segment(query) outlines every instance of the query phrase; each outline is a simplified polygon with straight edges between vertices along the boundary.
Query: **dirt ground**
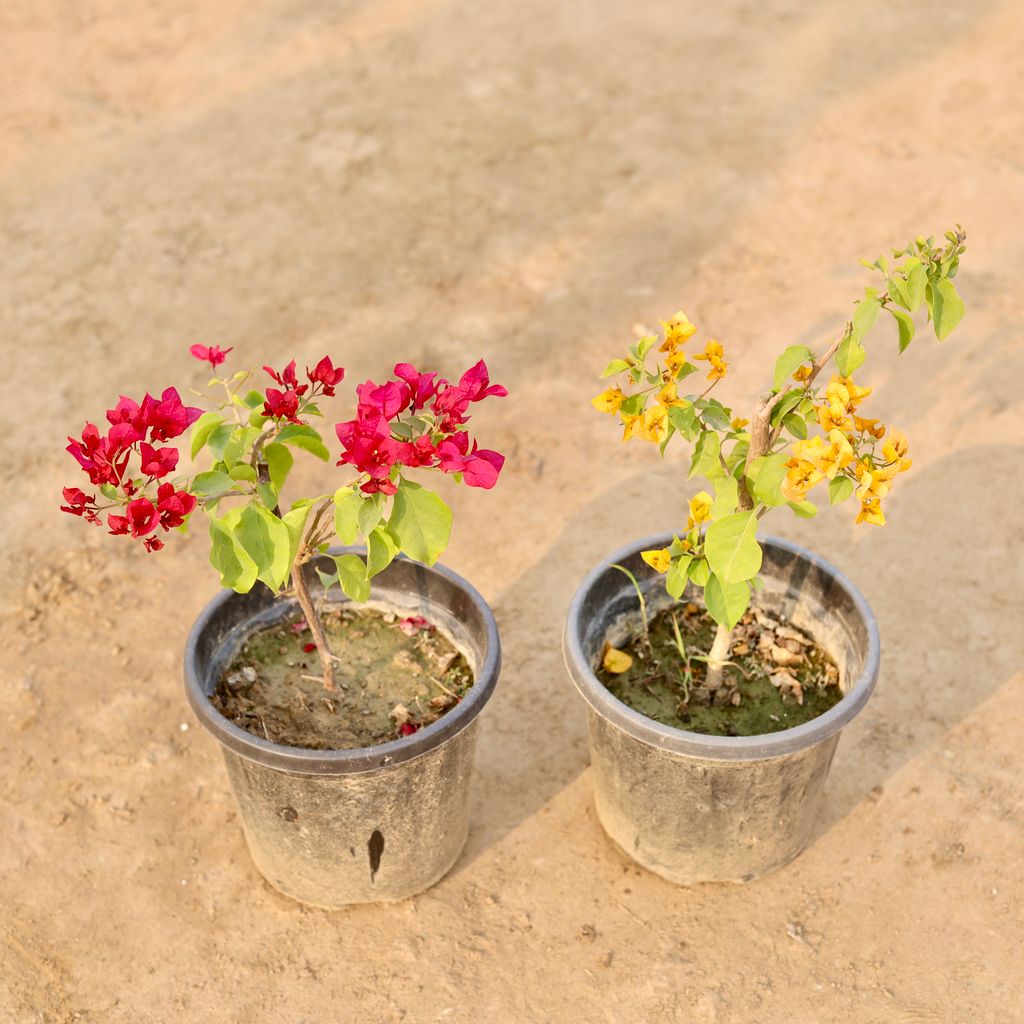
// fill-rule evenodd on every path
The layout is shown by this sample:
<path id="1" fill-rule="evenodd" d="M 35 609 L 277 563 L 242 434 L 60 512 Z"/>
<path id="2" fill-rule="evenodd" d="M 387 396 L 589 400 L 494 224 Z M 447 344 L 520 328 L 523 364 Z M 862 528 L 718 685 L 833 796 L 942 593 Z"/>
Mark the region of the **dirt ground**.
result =
<path id="1" fill-rule="evenodd" d="M 876 3 L 468 0 L 148 0 L 11 0 L 0 7 L 0 335 L 5 371 L 0 614 L 0 1022 L 15 1024 L 194 1022 L 825 1024 L 1000 1024 L 1024 1021 L 1024 780 L 1024 666 L 1020 628 L 1024 355 L 1019 341 L 1024 177 L 1024 10 L 1014 1 Z M 482 725 L 470 842 L 452 874 L 429 892 L 402 904 L 328 913 L 303 908 L 272 892 L 250 864 L 217 749 L 187 712 L 179 674 L 184 634 L 214 588 L 202 532 L 153 557 L 57 512 L 60 485 L 80 482 L 62 441 L 122 393 L 204 381 L 188 344 L 234 345 L 239 365 L 332 355 L 359 381 L 404 358 L 458 372 L 482 354 L 512 397 L 480 412 L 479 434 L 510 459 L 496 492 L 456 492 L 456 533 L 445 562 L 475 582 L 496 609 L 507 652 L 501 685 Z M 971 236 L 959 283 L 969 315 L 944 347 L 923 335 L 902 359 L 880 331 L 869 354 L 872 412 L 906 430 L 915 466 L 894 491 L 887 528 L 854 527 L 848 508 L 808 521 L 777 515 L 771 530 L 811 545 L 854 577 L 876 610 L 884 642 L 878 694 L 841 740 L 816 843 L 788 869 L 752 886 L 679 889 L 634 868 L 605 839 L 592 813 L 583 710 L 562 669 L 559 632 L 574 585 L 597 559 L 627 539 L 676 525 L 687 490 L 678 461 L 623 445 L 589 405 L 597 372 L 640 322 L 683 308 L 735 357 L 724 398 L 749 402 L 782 345 L 828 339 L 865 279 L 856 259 L 961 220 Z"/>

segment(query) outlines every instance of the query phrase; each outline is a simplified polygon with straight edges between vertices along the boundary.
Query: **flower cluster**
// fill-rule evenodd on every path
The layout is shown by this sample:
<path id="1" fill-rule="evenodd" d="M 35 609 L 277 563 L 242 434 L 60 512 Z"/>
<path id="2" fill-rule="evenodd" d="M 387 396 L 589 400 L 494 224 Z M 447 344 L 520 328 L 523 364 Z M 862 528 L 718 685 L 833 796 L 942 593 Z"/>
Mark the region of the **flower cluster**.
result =
<path id="1" fill-rule="evenodd" d="M 105 415 L 111 428 L 103 435 L 93 423 L 87 423 L 80 439 L 69 437 L 67 449 L 110 504 L 98 506 L 96 494 L 88 495 L 79 488 L 70 487 L 63 490 L 64 502 L 60 510 L 82 517 L 89 522 L 100 526 L 100 512 L 119 507 L 123 513 L 108 512 L 107 519 L 108 532 L 115 535 L 128 535 L 142 540 L 148 551 L 159 550 L 164 544 L 154 533 L 158 527 L 168 530 L 182 525 L 195 507 L 196 496 L 168 481 L 160 482 L 176 469 L 180 455 L 177 447 L 157 445 L 180 436 L 200 417 L 201 409 L 185 406 L 175 388 L 167 388 L 158 399 L 147 394 L 140 404 L 124 396 Z M 136 473 L 129 472 L 133 456 L 137 461 Z"/>
<path id="2" fill-rule="evenodd" d="M 846 494 L 855 489 L 861 505 L 856 521 L 877 525 L 886 524 L 880 501 L 889 493 L 893 477 L 911 468 L 911 460 L 905 458 L 908 448 L 905 436 L 894 428 L 877 452 L 878 443 L 886 438 L 887 428 L 876 419 L 866 419 L 857 415 L 857 408 L 871 392 L 871 388 L 859 387 L 849 376 L 833 375 L 820 400 L 815 405 L 816 420 L 825 434 L 794 442 L 782 490 L 788 500 L 800 502 L 814 486 L 825 480 L 847 479 Z M 793 376 L 799 380 L 808 379 L 798 371 Z"/>
<path id="3" fill-rule="evenodd" d="M 480 449 L 464 429 L 471 406 L 489 396 L 506 397 L 507 389 L 490 383 L 486 365 L 482 360 L 464 373 L 456 385 L 432 373 L 421 373 L 409 363 L 400 363 L 394 367 L 394 378 L 379 385 L 369 380 L 357 387 L 358 405 L 355 418 L 335 426 L 343 451 L 337 465 L 351 465 L 367 478 L 359 483 L 363 493 L 391 495 L 397 492 L 396 478 L 401 468 L 437 468 L 446 473 L 460 474 L 467 485 L 487 489 L 494 487 L 505 458 L 495 451 Z"/>
<path id="4" fill-rule="evenodd" d="M 664 444 L 673 431 L 671 409 L 686 410 L 696 405 L 698 413 L 703 411 L 698 404 L 703 396 L 682 397 L 679 393 L 679 382 L 698 369 L 687 359 L 683 346 L 697 332 L 697 328 L 681 310 L 667 321 L 662 321 L 663 339 L 657 351 L 661 357 L 650 370 L 645 360 L 658 339 L 654 336 L 646 336 L 630 348 L 625 358 L 612 361 L 603 376 L 626 373 L 630 382 L 642 388 L 629 395 L 618 385 L 608 388 L 591 401 L 597 411 L 620 416 L 624 428 L 623 441 L 638 438 L 657 444 Z M 727 374 L 728 365 L 725 361 L 723 346 L 712 338 L 706 343 L 704 352 L 693 356 L 694 361 L 706 361 L 710 365 L 707 377 L 712 387 Z"/>

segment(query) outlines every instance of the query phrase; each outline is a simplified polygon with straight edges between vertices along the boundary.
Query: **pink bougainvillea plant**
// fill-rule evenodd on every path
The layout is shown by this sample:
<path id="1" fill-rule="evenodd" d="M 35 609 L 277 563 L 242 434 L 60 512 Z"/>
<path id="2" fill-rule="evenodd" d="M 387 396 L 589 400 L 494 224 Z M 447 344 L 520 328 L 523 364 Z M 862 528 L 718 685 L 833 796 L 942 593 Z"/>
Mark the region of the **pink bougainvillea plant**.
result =
<path id="1" fill-rule="evenodd" d="M 366 557 L 350 553 L 334 558 L 334 573 L 320 576 L 326 586 L 338 583 L 349 598 L 360 603 L 369 599 L 371 582 L 400 553 L 430 566 L 448 546 L 452 513 L 441 497 L 410 477 L 434 469 L 472 487 L 493 488 L 505 461 L 498 452 L 479 448 L 466 429 L 472 407 L 487 397 L 505 397 L 506 388 L 492 383 L 482 359 L 453 383 L 403 362 L 395 366 L 393 378 L 379 384 L 369 380 L 358 386 L 355 418 L 334 425 L 342 449 L 336 464 L 354 476 L 331 493 L 294 501 L 282 512 L 281 496 L 297 448 L 329 462 L 332 454 L 308 418 L 323 416 L 317 401 L 333 397 L 346 372 L 325 356 L 300 379 L 294 359 L 281 371 L 265 366 L 272 383 L 263 390 L 244 389 L 255 374 L 247 370 L 209 381 L 217 396 L 202 395 L 208 411 L 184 403 L 176 389 L 168 387 L 158 399 L 146 394 L 140 404 L 124 396 L 106 414 L 107 432 L 88 422 L 80 439 L 69 438 L 68 450 L 89 478 L 91 494 L 76 487 L 64 488 L 62 510 L 118 535 L 138 540 L 148 553 L 163 549 L 167 532 L 183 529 L 198 506 L 208 515 L 212 561 L 224 585 L 244 594 L 260 582 L 278 593 L 295 592 L 319 653 L 325 689 L 335 690 L 333 659 L 301 566 L 327 549 L 335 535 L 345 545 L 364 542 Z M 191 459 L 206 451 L 214 460 L 210 470 L 178 474 L 181 452 L 173 442 L 191 428 Z M 216 371 L 232 350 L 194 344 L 190 353 Z"/>

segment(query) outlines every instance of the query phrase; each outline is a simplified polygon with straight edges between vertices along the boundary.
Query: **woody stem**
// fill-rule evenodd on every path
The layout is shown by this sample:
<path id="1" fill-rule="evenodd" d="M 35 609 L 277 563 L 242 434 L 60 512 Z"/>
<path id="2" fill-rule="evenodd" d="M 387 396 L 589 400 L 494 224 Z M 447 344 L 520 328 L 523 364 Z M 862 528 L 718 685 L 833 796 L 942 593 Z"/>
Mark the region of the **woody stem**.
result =
<path id="1" fill-rule="evenodd" d="M 305 552 L 303 552 L 292 567 L 292 580 L 296 595 L 315 643 L 323 671 L 323 680 L 324 688 L 329 691 L 336 691 L 337 687 L 335 683 L 334 674 L 333 657 L 320 619 L 309 591 L 303 570 L 303 565 Z"/>
<path id="2" fill-rule="evenodd" d="M 728 659 L 731 647 L 732 630 L 723 624 L 718 624 L 712 646 L 708 656 L 705 688 L 714 691 L 722 686 L 724 665 Z"/>

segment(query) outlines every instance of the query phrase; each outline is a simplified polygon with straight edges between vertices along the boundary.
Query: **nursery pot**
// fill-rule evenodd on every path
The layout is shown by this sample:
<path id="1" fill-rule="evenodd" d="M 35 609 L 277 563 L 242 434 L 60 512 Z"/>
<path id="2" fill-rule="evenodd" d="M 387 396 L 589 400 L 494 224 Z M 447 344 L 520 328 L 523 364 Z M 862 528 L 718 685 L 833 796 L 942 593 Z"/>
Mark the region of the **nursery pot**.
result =
<path id="1" fill-rule="evenodd" d="M 683 886 L 708 881 L 747 882 L 776 870 L 797 856 L 809 842 L 829 768 L 843 727 L 861 711 L 874 688 L 879 670 L 879 639 L 875 618 L 861 594 L 838 569 L 795 543 L 769 537 L 762 540 L 764 588 L 755 594 L 758 606 L 806 631 L 832 656 L 840 670 L 841 700 L 818 718 L 778 733 L 744 737 L 702 735 L 663 725 L 630 708 L 609 692 L 595 674 L 605 640 L 619 646 L 639 631 L 639 604 L 633 584 L 613 564 L 622 564 L 637 577 L 651 615 L 674 602 L 664 588 L 664 579 L 641 560 L 640 551 L 668 547 L 671 534 L 637 541 L 606 559 L 589 574 L 571 602 L 564 637 L 564 653 L 569 674 L 588 706 L 595 803 L 600 822 L 611 839 L 638 864 Z"/>
<path id="2" fill-rule="evenodd" d="M 404 615 L 422 615 L 443 632 L 468 659 L 475 681 L 462 700 L 438 720 L 407 737 L 369 747 L 327 751 L 286 746 L 252 735 L 221 715 L 208 699 L 221 675 L 248 636 L 296 611 L 296 601 L 277 598 L 263 586 L 243 595 L 224 590 L 205 607 L 188 637 L 183 668 L 188 699 L 201 724 L 220 743 L 250 852 L 258 869 L 275 888 L 294 899 L 325 908 L 406 898 L 428 888 L 448 871 L 462 850 L 468 834 L 470 786 L 478 717 L 494 690 L 500 670 L 500 640 L 491 610 L 475 589 L 455 573 L 439 565 L 431 567 L 400 557 L 374 579 L 371 607 Z M 335 586 L 324 596 L 313 561 L 303 567 L 313 596 L 341 605 L 347 600 Z M 358 548 L 338 548 L 333 553 L 364 553 Z M 330 572 L 334 565 L 324 557 L 319 568 Z"/>

